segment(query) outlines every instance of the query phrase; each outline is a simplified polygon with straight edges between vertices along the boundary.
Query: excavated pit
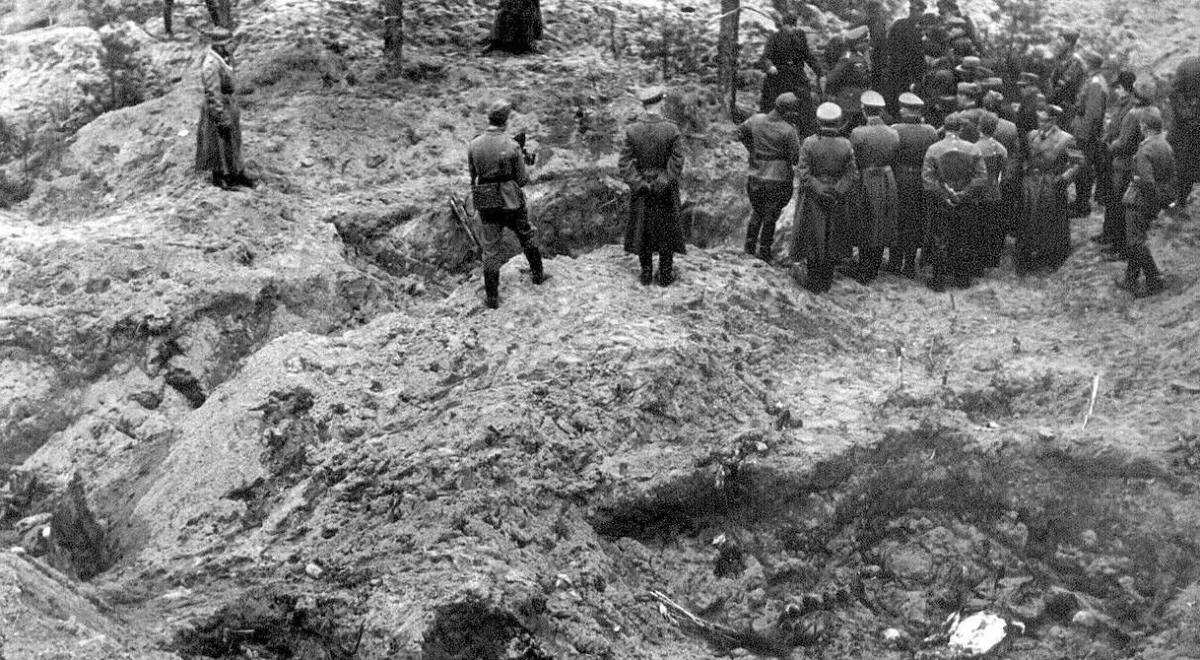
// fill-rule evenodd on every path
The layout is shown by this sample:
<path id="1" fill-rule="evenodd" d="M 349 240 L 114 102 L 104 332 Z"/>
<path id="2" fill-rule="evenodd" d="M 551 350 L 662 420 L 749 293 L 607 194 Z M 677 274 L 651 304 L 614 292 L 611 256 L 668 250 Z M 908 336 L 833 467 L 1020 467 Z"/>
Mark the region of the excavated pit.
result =
<path id="1" fill-rule="evenodd" d="M 1164 616 L 1176 595 L 1200 576 L 1199 525 L 1187 512 L 1193 485 L 1148 460 L 1113 452 L 1087 453 L 1070 446 L 983 445 L 958 430 L 929 426 L 889 433 L 875 446 L 856 448 L 804 472 L 788 473 L 759 463 L 701 467 L 695 473 L 646 494 L 600 505 L 589 518 L 594 530 L 609 541 L 608 551 L 625 567 L 624 579 L 632 583 L 670 585 L 662 590 L 712 621 L 777 640 L 787 606 L 831 657 L 869 657 L 888 648 L 880 636 L 865 633 L 891 626 L 905 632 L 900 646 L 925 653 L 946 639 L 936 637 L 949 614 L 990 611 L 1023 623 L 1026 633 L 1012 640 L 1014 657 L 1057 658 L 1084 642 L 1120 658 L 1136 653 L 1140 641 L 1164 629 Z"/>

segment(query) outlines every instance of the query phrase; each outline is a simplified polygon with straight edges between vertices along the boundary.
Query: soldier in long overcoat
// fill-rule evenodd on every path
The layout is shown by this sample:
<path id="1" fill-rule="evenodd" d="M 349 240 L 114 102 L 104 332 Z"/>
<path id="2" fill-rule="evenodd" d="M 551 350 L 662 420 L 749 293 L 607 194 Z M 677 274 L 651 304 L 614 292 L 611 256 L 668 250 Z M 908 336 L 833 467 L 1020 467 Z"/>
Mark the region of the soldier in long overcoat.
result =
<path id="1" fill-rule="evenodd" d="M 1169 98 L 1172 120 L 1167 134 L 1176 158 L 1179 178 L 1177 210 L 1182 210 L 1187 204 L 1194 185 L 1200 182 L 1200 56 L 1193 56 L 1185 59 L 1177 68 Z"/>
<path id="2" fill-rule="evenodd" d="M 782 94 L 790 92 L 796 96 L 799 107 L 791 121 L 802 139 L 814 131 L 814 112 L 809 78 L 805 70 L 806 65 L 811 68 L 818 82 L 824 75 L 820 61 L 811 51 L 806 34 L 797 25 L 797 16 L 792 13 L 786 13 L 780 18 L 781 28 L 769 37 L 764 47 L 762 65 L 766 72 L 760 100 L 760 113 L 770 113 L 774 108 L 776 99 Z"/>
<path id="3" fill-rule="evenodd" d="M 1058 126 L 1063 111 L 1060 107 L 1049 104 L 1038 110 L 1039 128 L 1029 135 L 1029 155 L 1025 169 L 1023 183 L 1023 206 L 1017 234 L 1017 271 L 1022 273 L 1041 268 L 1057 269 L 1068 257 L 1070 250 L 1070 225 L 1067 201 L 1067 188 L 1074 179 L 1083 163 L 1083 157 L 1073 136 Z"/>
<path id="4" fill-rule="evenodd" d="M 816 110 L 819 127 L 817 134 L 807 137 L 801 146 L 797 173 L 800 198 L 796 206 L 795 231 L 792 252 L 794 261 L 806 260 L 808 269 L 807 287 L 816 293 L 827 292 L 831 287 L 834 270 L 834 259 L 845 255 L 845 247 L 837 245 L 838 235 L 843 235 L 851 195 L 858 175 L 853 148 L 849 140 L 841 136 L 842 111 L 836 103 L 824 103 Z"/>
<path id="5" fill-rule="evenodd" d="M 242 155 L 242 135 L 240 123 L 240 113 L 235 95 L 236 85 L 233 69 L 229 61 L 232 48 L 233 34 L 225 28 L 214 28 L 210 34 L 210 46 L 204 54 L 201 65 L 201 79 L 203 98 L 197 130 L 195 169 L 202 172 L 211 172 L 212 184 L 226 189 L 237 186 L 253 187 L 254 182 L 244 174 Z"/>
<path id="6" fill-rule="evenodd" d="M 889 250 L 889 258 L 895 260 L 898 254 L 898 233 L 897 220 L 898 206 L 897 187 L 893 169 L 900 141 L 898 132 L 886 124 L 881 116 L 885 107 L 884 97 L 873 89 L 861 95 L 862 110 L 867 124 L 854 129 L 849 138 L 855 153 L 855 161 L 859 171 L 858 210 L 852 217 L 859 248 L 858 280 L 865 285 L 875 279 L 881 266 L 884 249 Z"/>
<path id="7" fill-rule="evenodd" d="M 1126 240 L 1128 260 L 1125 281 L 1118 283 L 1135 295 L 1153 295 L 1164 290 L 1164 281 L 1146 241 L 1149 230 L 1155 217 L 1178 198 L 1178 179 L 1175 154 L 1162 133 L 1163 123 L 1161 112 L 1155 107 L 1140 114 L 1141 131 L 1146 135 L 1135 154 L 1131 183 L 1123 201 L 1128 209 L 1129 220 L 1126 229 Z M 1145 274 L 1146 287 L 1141 291 L 1136 288 L 1139 274 Z"/>
<path id="8" fill-rule="evenodd" d="M 1108 198 L 1111 184 L 1111 158 L 1103 141 L 1104 125 L 1109 95 L 1109 86 L 1101 70 L 1104 58 L 1094 50 L 1087 49 L 1081 55 L 1086 67 L 1085 80 L 1075 100 L 1076 112 L 1070 130 L 1086 160 L 1075 184 L 1076 194 L 1072 213 L 1077 217 L 1088 217 L 1091 212 L 1091 199 L 1094 187 L 1095 199 L 1102 203 Z"/>
<path id="9" fill-rule="evenodd" d="M 980 137 L 976 142 L 983 156 L 988 173 L 988 184 L 981 201 L 979 231 L 971 241 L 977 246 L 976 275 L 982 274 L 983 268 L 995 268 L 999 266 L 1006 238 L 1005 207 L 1002 192 L 1006 182 L 1005 177 L 1010 174 L 1008 149 L 995 137 L 1000 117 L 989 111 L 984 111 L 980 118 Z"/>
<path id="10" fill-rule="evenodd" d="M 679 186 L 684 164 L 683 137 L 677 125 L 663 117 L 661 110 L 666 91 L 660 86 L 642 91 L 639 97 L 643 105 L 643 113 L 627 129 L 618 164 L 623 179 L 631 190 L 630 214 L 625 235 L 625 250 L 638 256 L 641 270 L 640 281 L 644 286 L 653 282 L 653 253 L 659 253 L 658 284 L 666 287 L 674 281 L 673 258 L 675 253 L 684 254 L 686 250 L 681 226 L 679 222 L 680 192 Z"/>
<path id="11" fill-rule="evenodd" d="M 893 168 L 897 189 L 897 224 L 899 248 L 897 263 L 902 274 L 910 279 L 915 278 L 918 249 L 925 244 L 929 228 L 928 198 L 922 181 L 922 168 L 927 149 L 938 141 L 937 129 L 923 121 L 922 113 L 925 105 L 919 96 L 908 92 L 899 97 L 901 122 L 891 126 L 897 131 L 899 142 Z"/>
<path id="12" fill-rule="evenodd" d="M 945 137 L 927 149 L 922 170 L 922 179 L 926 192 L 931 198 L 931 263 L 933 271 L 928 287 L 941 293 L 952 277 L 953 285 L 963 288 L 970 287 L 972 273 L 972 248 L 967 241 L 973 228 L 979 221 L 979 203 L 987 185 L 987 171 L 981 151 L 976 145 L 961 138 L 959 133 L 965 122 L 958 113 L 951 113 L 943 122 Z"/>

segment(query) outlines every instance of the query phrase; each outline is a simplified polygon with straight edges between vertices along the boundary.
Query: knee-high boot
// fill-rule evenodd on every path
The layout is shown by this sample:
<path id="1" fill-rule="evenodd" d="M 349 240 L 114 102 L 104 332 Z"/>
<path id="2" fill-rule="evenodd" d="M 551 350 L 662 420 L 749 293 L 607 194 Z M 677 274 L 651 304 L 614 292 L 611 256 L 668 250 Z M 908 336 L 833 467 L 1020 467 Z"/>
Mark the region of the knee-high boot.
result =
<path id="1" fill-rule="evenodd" d="M 532 282 L 536 285 L 542 284 L 547 278 L 544 271 L 542 256 L 538 248 L 534 247 L 523 250 L 530 267 Z"/>
<path id="2" fill-rule="evenodd" d="M 500 275 L 498 271 L 484 270 L 484 282 L 487 308 L 496 309 L 499 305 L 499 298 L 498 291 L 499 289 Z"/>

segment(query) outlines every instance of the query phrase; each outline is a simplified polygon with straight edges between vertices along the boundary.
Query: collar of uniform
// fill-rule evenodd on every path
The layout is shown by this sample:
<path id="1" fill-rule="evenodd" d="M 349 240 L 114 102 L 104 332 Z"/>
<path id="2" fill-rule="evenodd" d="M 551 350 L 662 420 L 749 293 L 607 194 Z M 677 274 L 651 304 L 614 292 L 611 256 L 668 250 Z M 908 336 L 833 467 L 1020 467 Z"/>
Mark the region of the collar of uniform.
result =
<path id="1" fill-rule="evenodd" d="M 835 127 L 822 127 L 817 130 L 817 135 L 824 137 L 836 137 L 840 136 L 840 129 Z"/>
<path id="2" fill-rule="evenodd" d="M 641 118 L 642 121 L 660 121 L 665 120 L 661 112 L 643 112 Z"/>
<path id="3" fill-rule="evenodd" d="M 485 132 L 490 133 L 499 134 L 503 134 L 506 128 L 497 126 L 490 125 L 486 127 Z"/>
<path id="4" fill-rule="evenodd" d="M 886 123 L 879 115 L 877 115 L 867 117 L 866 125 L 886 125 Z"/>

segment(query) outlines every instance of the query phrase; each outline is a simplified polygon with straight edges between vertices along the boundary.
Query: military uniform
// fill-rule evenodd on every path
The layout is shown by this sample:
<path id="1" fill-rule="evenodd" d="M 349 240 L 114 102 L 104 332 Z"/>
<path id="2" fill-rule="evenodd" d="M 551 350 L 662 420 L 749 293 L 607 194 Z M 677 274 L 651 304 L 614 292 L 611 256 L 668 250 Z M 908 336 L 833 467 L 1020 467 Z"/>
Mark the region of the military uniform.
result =
<path id="1" fill-rule="evenodd" d="M 982 268 L 994 268 L 999 266 L 1006 236 L 1005 209 L 1002 193 L 1005 177 L 1010 173 L 1008 149 L 993 136 L 984 131 L 977 143 L 987 168 L 988 182 L 981 201 L 979 231 L 970 241 L 977 248 L 976 273 L 981 274 Z"/>
<path id="2" fill-rule="evenodd" d="M 1086 80 L 1087 71 L 1082 55 L 1073 50 L 1057 59 L 1052 73 L 1048 95 L 1048 102 L 1063 108 L 1064 119 L 1068 126 L 1074 118 L 1076 113 L 1076 101 L 1081 88 Z"/>
<path id="3" fill-rule="evenodd" d="M 772 261 L 772 250 L 776 223 L 780 213 L 793 196 L 794 168 L 799 159 L 800 142 L 796 129 L 776 112 L 755 114 L 740 125 L 737 132 L 739 140 L 745 145 L 750 154 L 747 190 L 752 210 L 745 241 L 745 251 L 768 262 Z"/>
<path id="4" fill-rule="evenodd" d="M 869 116 L 866 125 L 854 129 L 849 138 L 853 147 L 859 176 L 857 226 L 854 230 L 859 248 L 860 269 L 859 274 L 860 281 L 868 282 L 877 276 L 885 247 L 889 250 L 889 257 L 898 262 L 898 202 L 896 181 L 892 166 L 895 161 L 900 141 L 898 132 L 889 126 L 878 116 Z M 883 99 L 879 97 L 881 107 Z"/>
<path id="5" fill-rule="evenodd" d="M 1110 117 L 1106 124 L 1103 139 L 1109 162 L 1109 176 L 1108 197 L 1105 201 L 1104 224 L 1098 241 L 1111 247 L 1119 252 L 1124 247 L 1124 208 L 1121 199 L 1128 186 L 1129 170 L 1127 166 L 1119 170 L 1116 166 L 1116 155 L 1112 149 L 1120 134 L 1125 117 L 1133 107 L 1134 99 L 1132 95 L 1128 95 L 1113 106 Z"/>
<path id="6" fill-rule="evenodd" d="M 523 153 L 519 144 L 505 133 L 502 125 L 489 125 L 485 132 L 473 139 L 468 146 L 468 164 L 476 210 L 481 221 L 480 238 L 483 255 L 484 280 L 487 306 L 494 308 L 499 304 L 499 271 L 504 262 L 503 247 L 503 231 L 508 228 L 516 235 L 529 264 L 533 281 L 539 284 L 545 279 L 541 254 L 534 241 L 535 231 L 529 221 L 525 194 L 522 189 L 530 180 Z"/>
<path id="7" fill-rule="evenodd" d="M 243 171 L 240 113 L 235 94 L 236 86 L 233 69 L 223 56 L 211 48 L 205 52 L 201 65 L 201 79 L 203 98 L 197 132 L 196 158 L 195 166 L 198 171 L 212 171 L 213 183 L 221 186 L 236 185 L 246 180 Z"/>
<path id="8" fill-rule="evenodd" d="M 808 287 L 815 292 L 829 291 L 834 270 L 834 259 L 847 256 L 845 223 L 851 194 L 858 175 L 853 148 L 849 140 L 839 135 L 836 125 L 826 124 L 814 135 L 808 137 L 802 142 L 797 170 L 800 197 L 796 206 L 795 235 L 792 252 L 794 260 L 808 260 Z"/>
<path id="9" fill-rule="evenodd" d="M 936 291 L 942 291 L 951 275 L 956 286 L 969 286 L 972 268 L 972 252 L 967 240 L 979 220 L 978 202 L 987 185 L 987 168 L 979 148 L 951 131 L 940 141 L 931 146 L 926 152 L 922 172 L 922 178 L 927 194 L 933 199 L 932 220 L 932 259 L 933 275 L 929 286 Z M 948 118 L 947 129 L 954 129 L 957 125 Z"/>
<path id="10" fill-rule="evenodd" d="M 826 80 L 826 97 L 842 109 L 844 125 L 843 135 L 849 135 L 850 131 L 865 122 L 860 106 L 860 97 L 871 85 L 870 67 L 867 58 L 852 45 L 857 42 L 850 37 L 851 49 L 844 53 L 829 73 Z M 865 34 L 865 27 L 859 29 Z"/>
<path id="11" fill-rule="evenodd" d="M 1194 56 L 1186 59 L 1178 66 L 1173 82 L 1170 97 L 1170 102 L 1172 121 L 1168 136 L 1169 143 L 1173 149 L 1176 157 L 1179 180 L 1179 194 L 1178 203 L 1180 207 L 1186 205 L 1194 185 L 1200 182 L 1200 57 Z"/>
<path id="12" fill-rule="evenodd" d="M 1081 169 L 1076 185 L 1075 214 L 1083 217 L 1090 213 L 1090 200 L 1094 186 L 1096 199 L 1103 202 L 1109 198 L 1111 182 L 1111 159 L 1103 139 L 1105 117 L 1109 88 L 1104 76 L 1096 72 L 1083 86 L 1076 100 L 1077 113 L 1072 131 L 1085 158 L 1085 165 Z"/>
<path id="13" fill-rule="evenodd" d="M 922 168 L 927 149 L 938 141 L 937 131 L 934 127 L 920 121 L 919 117 L 913 117 L 891 127 L 897 132 L 899 140 L 893 168 L 897 187 L 897 216 L 899 251 L 901 272 L 910 277 L 915 277 L 917 250 L 925 244 L 929 229 L 928 198 L 922 180 Z"/>
<path id="14" fill-rule="evenodd" d="M 1134 292 L 1139 273 L 1145 275 L 1147 288 L 1146 292 L 1151 294 L 1160 291 L 1163 287 L 1162 277 L 1146 242 L 1151 224 L 1160 211 L 1176 200 L 1178 195 L 1178 179 L 1175 154 L 1162 133 L 1154 133 L 1141 142 L 1134 157 L 1132 181 L 1123 200 L 1127 208 L 1129 220 L 1126 227 L 1126 247 L 1128 258 L 1125 286 Z"/>
<path id="15" fill-rule="evenodd" d="M 887 74 L 889 78 L 889 103 L 893 101 L 895 95 L 907 92 L 915 85 L 920 84 L 925 72 L 925 62 L 923 50 L 923 31 L 920 24 L 920 16 L 914 14 L 898 20 L 893 23 L 888 33 L 888 42 L 889 48 Z"/>
<path id="16" fill-rule="evenodd" d="M 1067 202 L 1067 187 L 1082 165 L 1083 157 L 1073 136 L 1055 125 L 1046 130 L 1033 131 L 1029 137 L 1029 153 L 1023 180 L 1023 207 L 1017 233 L 1017 268 L 1020 273 L 1042 267 L 1057 269 L 1070 253 L 1070 226 Z"/>
<path id="17" fill-rule="evenodd" d="M 639 255 L 643 283 L 649 283 L 653 252 L 659 252 L 659 283 L 665 286 L 673 281 L 673 255 L 686 253 L 683 233 L 678 218 L 680 202 L 679 184 L 684 164 L 683 137 L 678 127 L 656 112 L 647 112 L 628 127 L 618 163 L 622 177 L 632 190 L 630 214 L 625 236 L 625 251 Z"/>
<path id="18" fill-rule="evenodd" d="M 760 112 L 769 113 L 774 107 L 775 100 L 782 94 L 789 92 L 794 93 L 800 105 L 796 114 L 797 118 L 794 125 L 803 137 L 814 131 L 814 112 L 809 80 L 804 68 L 806 64 L 811 67 L 818 79 L 823 75 L 821 64 L 811 51 L 806 35 L 801 29 L 786 26 L 770 36 L 765 46 L 762 61 L 765 68 L 776 67 L 777 73 L 768 73 L 763 83 L 760 101 Z"/>
<path id="19" fill-rule="evenodd" d="M 1116 136 L 1107 144 L 1111 157 L 1112 185 L 1111 202 L 1106 208 L 1105 219 L 1102 233 L 1116 253 L 1121 254 L 1125 248 L 1127 214 L 1125 205 L 1121 201 L 1128 189 L 1132 177 L 1133 159 L 1138 147 L 1144 138 L 1140 127 L 1141 117 L 1153 107 L 1147 99 L 1132 97 L 1131 105 L 1119 118 L 1119 124 L 1116 129 L 1109 129 Z M 1118 118 L 1115 113 L 1112 121 L 1116 122 Z"/>

